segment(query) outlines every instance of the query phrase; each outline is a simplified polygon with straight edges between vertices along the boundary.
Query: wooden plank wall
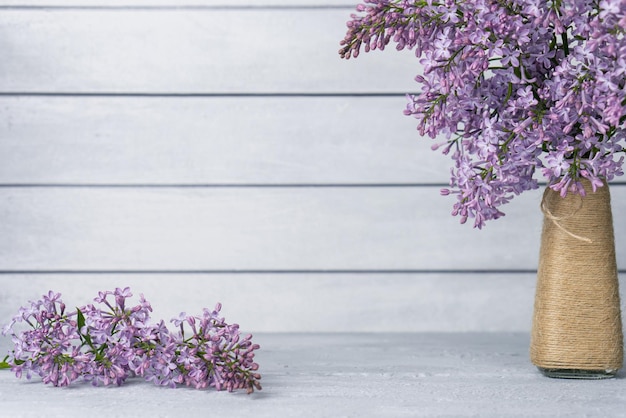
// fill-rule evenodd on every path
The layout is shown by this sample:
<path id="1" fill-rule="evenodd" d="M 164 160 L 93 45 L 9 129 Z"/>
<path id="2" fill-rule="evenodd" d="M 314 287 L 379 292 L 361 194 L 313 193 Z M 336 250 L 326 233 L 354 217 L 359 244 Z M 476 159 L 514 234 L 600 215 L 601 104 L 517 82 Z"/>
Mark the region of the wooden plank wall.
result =
<path id="1" fill-rule="evenodd" d="M 97 290 L 129 285 L 153 302 L 156 316 L 168 317 L 223 302 L 226 316 L 253 331 L 296 332 L 529 330 L 541 219 L 538 191 L 522 195 L 506 208 L 507 216 L 478 232 L 449 215 L 453 198 L 439 197 L 439 188 L 448 181 L 449 161 L 430 150 L 431 140 L 418 138 L 413 120 L 402 115 L 406 92 L 416 89 L 412 79 L 420 67 L 411 52 L 384 51 L 344 62 L 337 57 L 338 44 L 354 5 L 344 0 L 327 0 L 322 4 L 292 0 L 191 0 L 91 1 L 3 0 L 0 15 L 0 314 L 5 318 L 21 304 L 51 289 L 61 290 L 69 304 L 85 303 Z M 619 265 L 625 268 L 625 218 L 615 215 Z M 613 187 L 614 212 L 626 211 L 626 189 L 621 182 Z"/>

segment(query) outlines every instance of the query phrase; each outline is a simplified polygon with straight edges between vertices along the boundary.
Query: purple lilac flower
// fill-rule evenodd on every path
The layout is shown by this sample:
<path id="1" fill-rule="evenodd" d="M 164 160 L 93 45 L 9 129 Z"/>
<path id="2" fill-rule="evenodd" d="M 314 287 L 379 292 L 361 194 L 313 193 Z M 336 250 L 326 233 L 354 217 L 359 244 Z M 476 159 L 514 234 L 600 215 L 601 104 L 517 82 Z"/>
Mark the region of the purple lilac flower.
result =
<path id="1" fill-rule="evenodd" d="M 4 328 L 3 334 L 12 336 L 14 347 L 2 364 L 10 366 L 19 378 L 25 373 L 29 380 L 33 374 L 39 375 L 44 383 L 50 383 L 56 386 L 68 386 L 79 377 L 96 385 L 121 385 L 130 377 L 138 376 L 161 386 L 175 387 L 180 384 L 201 388 L 211 387 L 229 390 L 244 389 L 249 393 L 260 389 L 258 367 L 254 360 L 254 351 L 260 347 L 251 343 L 251 335 L 241 338 L 238 324 L 229 325 L 219 316 L 220 304 L 212 311 L 205 309 L 201 317 L 189 316 L 183 313 L 180 318 L 172 320 L 179 329 L 179 333 L 170 333 L 163 320 L 155 324 L 150 323 L 151 304 L 141 294 L 140 304 L 130 307 L 126 301 L 133 295 L 129 288 L 100 292 L 92 304 L 83 306 L 68 314 L 58 293 L 50 292 L 40 300 L 20 309 L 17 315 Z M 24 323 L 32 329 L 20 332 L 14 328 L 17 323 Z M 185 336 L 185 324 L 191 328 L 191 335 Z"/>
<path id="2" fill-rule="evenodd" d="M 538 188 L 534 175 L 538 168 L 552 188 L 564 196 L 569 192 L 585 194 L 580 182 L 583 178 L 590 180 L 594 189 L 622 174 L 626 117 L 626 0 L 511 0 L 441 1 L 366 0 L 352 16 L 340 52 L 343 58 L 357 57 L 360 50 L 382 49 L 392 40 L 398 49 L 413 49 L 425 71 L 415 78 L 421 88 L 421 94 L 410 95 L 405 114 L 417 118 L 419 134 L 433 138 L 444 133 L 447 139 L 444 153 L 450 153 L 454 161 L 449 188 L 443 194 L 458 196 L 452 212 L 463 221 L 473 217 L 475 227 L 481 228 L 486 221 L 504 215 L 498 208 L 526 190 Z"/>
<path id="3" fill-rule="evenodd" d="M 60 299 L 60 294 L 51 291 L 36 302 L 30 302 L 29 306 L 21 308 L 18 313 L 4 329 L 3 335 L 10 334 L 14 345 L 14 349 L 10 356 L 12 368 L 19 378 L 25 373 L 29 380 L 33 374 L 40 376 L 44 383 L 50 383 L 56 386 L 67 386 L 81 375 L 90 359 L 79 352 L 80 340 L 77 323 L 74 316 L 65 312 L 65 306 Z M 18 334 L 12 328 L 18 323 L 26 323 L 31 329 Z"/>
<path id="4" fill-rule="evenodd" d="M 224 389 L 231 391 L 238 389 L 245 389 L 249 393 L 261 388 L 259 383 L 258 364 L 254 362 L 254 351 L 260 347 L 252 343 L 250 334 L 241 339 L 238 324 L 229 325 L 219 315 L 222 306 L 218 304 L 213 311 L 203 309 L 203 316 L 197 317 L 184 315 L 171 321 L 180 326 L 180 332 L 178 336 L 180 349 L 175 360 L 180 370 L 182 383 L 188 386 L 193 386 L 197 388 L 214 387 L 218 390 Z M 191 329 L 191 335 L 185 333 L 185 324 Z"/>

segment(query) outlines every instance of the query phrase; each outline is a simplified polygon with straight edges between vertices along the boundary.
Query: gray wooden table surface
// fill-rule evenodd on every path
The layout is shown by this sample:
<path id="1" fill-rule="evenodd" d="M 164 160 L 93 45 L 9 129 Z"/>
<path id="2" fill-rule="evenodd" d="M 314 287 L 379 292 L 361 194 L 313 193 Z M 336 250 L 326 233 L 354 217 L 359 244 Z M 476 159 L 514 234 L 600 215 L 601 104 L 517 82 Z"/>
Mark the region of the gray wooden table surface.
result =
<path id="1" fill-rule="evenodd" d="M 528 333 L 469 333 L 323 334 L 267 334 L 254 336 L 262 348 L 258 354 L 264 389 L 252 394 L 160 388 L 139 380 L 134 380 L 121 387 L 94 388 L 88 384 L 77 384 L 69 388 L 57 388 L 16 378 L 9 372 L 0 372 L 1 417 L 74 417 L 95 416 L 118 417 L 366 417 L 450 416 L 504 417 L 509 416 L 574 416 L 601 417 L 626 416 L 626 374 L 621 373 L 614 379 L 595 381 L 550 379 L 542 376 L 528 361 Z"/>

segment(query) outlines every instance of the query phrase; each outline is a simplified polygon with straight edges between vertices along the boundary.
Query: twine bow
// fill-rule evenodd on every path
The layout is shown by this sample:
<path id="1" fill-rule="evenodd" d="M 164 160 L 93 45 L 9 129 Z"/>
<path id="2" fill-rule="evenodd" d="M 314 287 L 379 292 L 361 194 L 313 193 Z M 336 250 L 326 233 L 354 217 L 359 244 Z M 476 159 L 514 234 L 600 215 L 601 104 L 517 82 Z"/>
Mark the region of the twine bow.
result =
<path id="1" fill-rule="evenodd" d="M 567 234 L 573 238 L 588 243 L 594 242 L 590 238 L 578 235 L 573 233 L 561 225 L 559 222 L 567 220 L 575 216 L 578 211 L 582 209 L 583 205 L 583 198 L 579 195 L 577 195 L 579 199 L 579 206 L 571 213 L 567 215 L 563 216 L 556 216 L 552 213 L 548 207 L 547 202 L 548 198 L 550 195 L 548 192 L 549 188 L 547 188 L 543 196 L 540 207 L 542 212 L 546 218 L 553 222 L 554 225 Z"/>

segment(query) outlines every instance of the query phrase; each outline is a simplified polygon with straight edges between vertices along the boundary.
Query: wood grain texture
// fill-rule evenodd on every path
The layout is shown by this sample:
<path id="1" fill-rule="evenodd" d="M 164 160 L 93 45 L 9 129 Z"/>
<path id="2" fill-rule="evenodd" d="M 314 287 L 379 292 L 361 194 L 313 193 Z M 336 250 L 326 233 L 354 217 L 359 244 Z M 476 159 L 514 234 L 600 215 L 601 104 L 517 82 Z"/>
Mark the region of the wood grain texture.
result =
<path id="1" fill-rule="evenodd" d="M 309 269 L 535 269 L 541 218 L 539 207 L 540 191 L 527 193 L 509 206 L 509 216 L 495 222 L 482 231 L 459 225 L 458 220 L 449 215 L 453 199 L 439 196 L 438 188 L 337 188 L 319 189 L 297 188 L 265 189 L 53 189 L 8 188 L 0 196 L 0 208 L 4 221 L 0 226 L 0 269 Z M 620 230 L 623 220 L 618 217 L 615 225 Z"/>
<path id="2" fill-rule="evenodd" d="M 324 418 L 333 417 L 394 418 L 403 417 L 482 417 L 486 418 L 582 416 L 591 418 L 622 417 L 626 404 L 624 372 L 617 379 L 589 382 L 546 379 L 528 361 L 528 333 L 477 333 L 339 334 L 257 334 L 253 339 L 262 346 L 255 358 L 260 364 L 263 390 L 247 396 L 243 393 L 220 393 L 183 388 L 171 391 L 134 378 L 120 388 L 95 388 L 88 384 L 78 384 L 67 390 L 17 379 L 9 372 L 0 373 L 0 391 L 3 395 L 3 411 L 10 417 L 62 416 L 67 418 L 144 416 L 177 417 L 204 418 L 209 410 L 212 416 L 273 418 L 280 417 Z"/>
<path id="3" fill-rule="evenodd" d="M 223 98 L 17 97 L 0 97 L 1 120 L 0 127 L 0 183 L 71 183 L 96 184 L 111 183 L 134 184 L 222 183 L 231 184 L 321 183 L 448 183 L 450 159 L 430 150 L 432 139 L 418 137 L 415 119 L 402 115 L 406 101 L 404 97 L 289 97 Z"/>
<path id="4" fill-rule="evenodd" d="M 207 270 L 268 269 L 419 269 L 532 269 L 536 268 L 541 220 L 539 207 L 540 191 L 528 192 L 508 206 L 508 216 L 478 231 L 448 215 L 452 199 L 439 196 L 434 188 L 326 188 L 322 189 L 292 188 L 266 189 L 55 189 L 7 188 L 0 194 L 0 211 L 4 221 L 0 226 L 0 269 L 87 269 Z M 625 211 L 623 194 L 626 188 L 614 188 L 616 214 Z M 618 266 L 623 267 L 624 256 L 623 233 L 616 237 Z M 622 232 L 626 226 L 623 217 L 616 216 L 615 229 Z"/>
<path id="5" fill-rule="evenodd" d="M 181 311 L 200 314 L 204 307 L 212 308 L 218 301 L 223 304 L 222 313 L 229 322 L 237 322 L 246 330 L 252 332 L 407 332 L 530 331 L 535 281 L 535 274 L 460 274 L 456 273 L 408 274 L 192 274 L 102 274 L 0 275 L 0 321 L 0 325 L 9 320 L 29 300 L 36 300 L 52 289 L 62 293 L 64 302 L 70 307 L 90 303 L 100 290 L 130 286 L 137 302 L 140 292 L 152 303 L 154 320 L 176 318 Z"/>
<path id="6" fill-rule="evenodd" d="M 349 13 L 343 9 L 281 10 L 210 10 L 204 11 L 179 9 L 166 11 L 152 10 L 7 10 L 0 15 L 0 48 L 3 52 L 3 59 L 0 63 L 0 92 L 38 92 L 209 93 L 370 93 L 393 92 L 401 94 L 417 87 L 413 80 L 419 63 L 411 51 L 370 54 L 357 60 L 342 61 L 337 54 Z"/>
<path id="7" fill-rule="evenodd" d="M 7 6 L 28 7 L 32 6 L 37 7 L 126 7 L 130 8 L 135 7 L 165 7 L 192 8 L 196 6 L 229 8 L 236 7 L 264 8 L 279 7 L 283 6 L 297 8 L 308 8 L 315 7 L 319 8 L 330 7 L 338 7 L 345 8 L 350 10 L 354 9 L 358 1 L 344 0 L 305 1 L 293 0 L 264 0 L 260 1 L 250 0 L 131 0 L 95 0 L 91 1 L 85 0 L 3 0 L 2 5 Z"/>
<path id="8" fill-rule="evenodd" d="M 358 60 L 340 61 L 337 52 L 353 5 L 340 0 L 326 2 L 219 0 L 93 0 L 5 0 L 0 7 L 0 217 L 0 316 L 5 318 L 22 303 L 54 288 L 79 303 L 101 289 L 131 285 L 136 293 L 143 292 L 166 317 L 223 301 L 226 315 L 251 330 L 292 332 L 528 330 L 534 287 L 532 270 L 536 267 L 541 220 L 538 191 L 525 194 L 506 207 L 507 216 L 477 232 L 449 215 L 453 199 L 438 196 L 439 184 L 447 182 L 450 160 L 430 151 L 431 140 L 418 138 L 413 120 L 402 115 L 405 99 L 401 94 L 415 89 L 419 63 L 410 51 L 363 54 Z M 626 187 L 612 189 L 619 267 L 624 267 Z M 68 270 L 67 274 L 51 274 L 55 270 Z"/>

